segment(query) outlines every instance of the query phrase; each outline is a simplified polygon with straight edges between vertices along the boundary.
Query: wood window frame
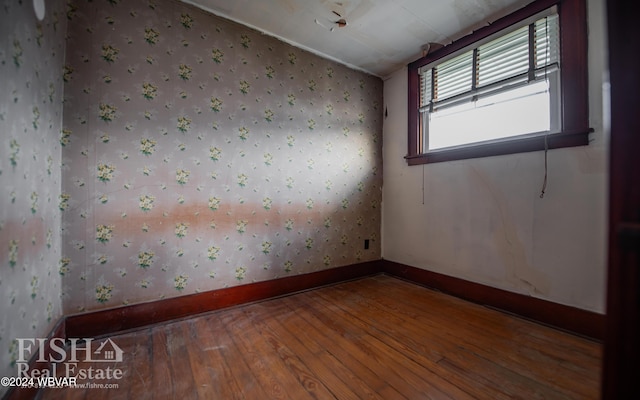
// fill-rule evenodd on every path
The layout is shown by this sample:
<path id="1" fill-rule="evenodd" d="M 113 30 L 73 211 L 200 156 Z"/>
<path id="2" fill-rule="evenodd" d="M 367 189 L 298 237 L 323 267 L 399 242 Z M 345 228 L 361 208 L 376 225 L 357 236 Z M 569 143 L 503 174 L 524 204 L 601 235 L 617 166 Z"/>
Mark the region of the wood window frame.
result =
<path id="1" fill-rule="evenodd" d="M 537 0 L 522 8 L 428 55 L 413 62 L 408 65 L 408 151 L 405 157 L 409 165 L 414 165 L 535 151 L 549 149 L 587 145 L 589 141 L 589 133 L 593 131 L 589 126 L 588 71 L 587 50 L 588 46 L 587 27 L 587 13 L 585 0 Z M 561 132 L 545 135 L 508 138 L 490 143 L 481 143 L 422 152 L 420 148 L 421 138 L 419 107 L 420 95 L 419 71 L 421 67 L 468 47 L 485 38 L 501 31 L 553 6 L 557 6 L 560 22 L 561 127 Z"/>

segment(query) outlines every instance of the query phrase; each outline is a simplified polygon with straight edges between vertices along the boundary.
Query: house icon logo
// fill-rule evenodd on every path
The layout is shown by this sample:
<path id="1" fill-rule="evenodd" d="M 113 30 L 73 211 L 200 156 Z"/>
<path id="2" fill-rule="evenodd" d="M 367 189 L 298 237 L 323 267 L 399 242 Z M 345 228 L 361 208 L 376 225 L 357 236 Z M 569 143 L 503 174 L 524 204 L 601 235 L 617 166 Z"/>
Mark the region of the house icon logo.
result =
<path id="1" fill-rule="evenodd" d="M 105 362 L 123 362 L 123 350 L 117 345 L 109 338 L 100 345 L 93 353 L 96 357 L 91 359 L 92 361 Z"/>

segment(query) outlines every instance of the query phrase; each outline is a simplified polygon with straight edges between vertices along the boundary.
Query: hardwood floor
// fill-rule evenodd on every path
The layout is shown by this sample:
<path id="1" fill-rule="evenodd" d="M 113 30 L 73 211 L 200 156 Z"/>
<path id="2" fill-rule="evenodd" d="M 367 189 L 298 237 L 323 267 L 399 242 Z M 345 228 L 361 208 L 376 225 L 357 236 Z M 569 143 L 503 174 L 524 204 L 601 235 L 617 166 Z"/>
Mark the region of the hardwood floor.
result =
<path id="1" fill-rule="evenodd" d="M 378 275 L 280 298 L 219 311 L 184 320 L 110 337 L 124 351 L 123 362 L 116 365 L 125 372 L 121 380 L 91 381 L 95 383 L 117 383 L 120 387 L 107 389 L 47 389 L 40 394 L 42 399 L 303 399 L 592 399 L 599 398 L 601 345 L 597 343 L 470 303 L 385 275 Z M 77 369 L 114 367 L 113 363 L 77 365 Z"/>

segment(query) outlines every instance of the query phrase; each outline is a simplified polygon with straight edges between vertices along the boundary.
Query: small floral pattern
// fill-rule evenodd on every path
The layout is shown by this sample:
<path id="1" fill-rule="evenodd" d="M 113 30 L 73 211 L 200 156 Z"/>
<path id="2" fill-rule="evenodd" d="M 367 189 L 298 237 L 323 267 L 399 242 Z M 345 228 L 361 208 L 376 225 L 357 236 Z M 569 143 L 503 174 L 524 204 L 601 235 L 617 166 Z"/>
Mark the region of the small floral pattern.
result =
<path id="1" fill-rule="evenodd" d="M 210 109 L 216 112 L 220 112 L 222 108 L 223 102 L 223 101 L 218 98 L 214 97 L 213 96 L 210 100 Z"/>
<path id="2" fill-rule="evenodd" d="M 153 207 L 155 199 L 156 198 L 152 195 L 141 195 L 139 199 L 139 208 L 143 211 L 150 211 Z"/>
<path id="3" fill-rule="evenodd" d="M 208 203 L 209 208 L 213 211 L 215 211 L 219 209 L 221 200 L 219 198 L 215 197 L 210 197 Z"/>
<path id="4" fill-rule="evenodd" d="M 186 81 L 187 80 L 191 79 L 192 69 L 191 67 L 185 64 L 180 64 L 179 67 L 179 74 L 180 78 Z"/>
<path id="5" fill-rule="evenodd" d="M 218 64 L 222 63 L 224 59 L 224 54 L 221 50 L 216 48 L 217 49 L 213 49 L 211 53 L 212 60 Z"/>
<path id="6" fill-rule="evenodd" d="M 218 161 L 220 158 L 222 154 L 222 152 L 220 148 L 216 147 L 210 147 L 209 156 L 212 161 Z"/>
<path id="7" fill-rule="evenodd" d="M 186 288 L 188 280 L 188 276 L 180 274 L 181 275 L 177 275 L 174 279 L 174 288 L 179 291 L 181 291 Z"/>
<path id="8" fill-rule="evenodd" d="M 142 138 L 140 142 L 140 152 L 145 155 L 152 155 L 155 151 L 155 147 L 157 143 L 155 140 L 146 138 Z"/>
<path id="9" fill-rule="evenodd" d="M 235 276 L 238 281 L 242 281 L 245 277 L 247 272 L 247 268 L 243 266 L 239 267 L 237 267 L 235 271 Z"/>
<path id="10" fill-rule="evenodd" d="M 185 116 L 179 116 L 177 119 L 177 129 L 181 132 L 188 132 L 190 128 L 191 123 L 191 119 L 189 117 Z"/>
<path id="11" fill-rule="evenodd" d="M 68 37 L 66 59 L 59 63 L 58 80 L 67 84 L 56 92 L 65 95 L 63 121 L 53 137 L 66 163 L 60 190 L 52 198 L 33 188 L 15 194 L 15 205 L 24 200 L 28 214 L 37 217 L 53 209 L 62 216 L 61 252 L 51 263 L 65 290 L 63 306 L 67 312 L 81 312 L 181 295 L 281 277 L 286 274 L 301 274 L 380 258 L 380 247 L 375 245 L 380 229 L 382 122 L 382 80 L 311 54 L 188 5 L 167 0 L 102 2 L 67 1 Z M 40 102 L 24 109 L 29 129 L 43 130 L 49 117 Z M 20 269 L 31 238 L 17 238 L 15 256 L 5 255 L 5 263 Z M 10 153 L 17 167 L 32 154 L 17 134 Z M 45 279 L 30 285 L 32 273 L 24 277 L 29 297 L 32 289 L 41 292 Z M 26 66 L 26 39 L 19 42 L 24 51 L 14 53 L 19 63 Z M 100 41 L 93 48 L 85 41 L 87 26 Z M 375 243 L 370 250 L 361 250 L 363 238 Z"/>
<path id="12" fill-rule="evenodd" d="M 114 227 L 113 225 L 97 225 L 96 230 L 96 239 L 98 242 L 105 243 L 109 242 L 113 237 L 113 233 Z"/>
<path id="13" fill-rule="evenodd" d="M 114 174 L 116 168 L 115 166 L 111 164 L 99 163 L 97 167 L 98 171 L 97 172 L 97 176 L 100 181 L 104 182 L 108 182 L 112 180 L 113 178 L 113 172 Z"/>
<path id="14" fill-rule="evenodd" d="M 180 184 L 180 185 L 184 185 L 188 183 L 190 174 L 189 170 L 179 168 L 179 169 L 176 170 L 176 182 Z"/>
<path id="15" fill-rule="evenodd" d="M 138 254 L 138 260 L 137 265 L 142 268 L 148 268 L 150 267 L 154 260 L 155 253 L 152 251 L 143 251 Z"/>
<path id="16" fill-rule="evenodd" d="M 117 59 L 119 51 L 120 50 L 116 48 L 109 44 L 103 44 L 102 47 L 102 58 L 106 61 L 110 63 L 115 62 Z"/>
<path id="17" fill-rule="evenodd" d="M 102 284 L 96 285 L 95 292 L 95 297 L 96 301 L 100 303 L 104 303 L 110 300 L 112 296 L 112 292 L 114 288 L 113 284 L 107 283 L 109 284 Z"/>
<path id="18" fill-rule="evenodd" d="M 145 41 L 150 44 L 155 44 L 158 42 L 159 34 L 157 31 L 152 28 L 145 28 L 145 32 L 144 37 Z"/>
<path id="19" fill-rule="evenodd" d="M 184 223 L 177 223 L 174 231 L 175 235 L 179 238 L 182 238 L 186 236 L 188 232 L 188 224 Z"/>
<path id="20" fill-rule="evenodd" d="M 142 85 L 142 94 L 145 99 L 152 100 L 157 96 L 157 87 L 151 83 L 145 82 Z"/>
<path id="21" fill-rule="evenodd" d="M 99 118 L 106 122 L 109 122 L 114 120 L 116 116 L 117 107 L 113 106 L 114 105 L 101 103 L 99 105 Z"/>

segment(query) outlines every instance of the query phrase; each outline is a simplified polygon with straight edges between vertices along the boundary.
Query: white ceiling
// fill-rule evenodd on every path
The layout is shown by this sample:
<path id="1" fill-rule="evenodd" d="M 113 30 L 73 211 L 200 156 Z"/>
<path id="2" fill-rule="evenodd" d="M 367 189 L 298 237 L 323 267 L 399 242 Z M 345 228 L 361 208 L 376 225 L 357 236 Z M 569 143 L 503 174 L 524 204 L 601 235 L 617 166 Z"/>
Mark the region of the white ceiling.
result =
<path id="1" fill-rule="evenodd" d="M 182 0 L 215 14 L 243 24 L 283 40 L 296 46 L 383 78 L 422 55 L 421 47 L 428 42 L 447 44 L 527 4 L 530 0 L 225 0 Z M 347 26 L 340 28 L 334 22 L 340 19 L 333 11 L 341 15 L 347 22 Z"/>

